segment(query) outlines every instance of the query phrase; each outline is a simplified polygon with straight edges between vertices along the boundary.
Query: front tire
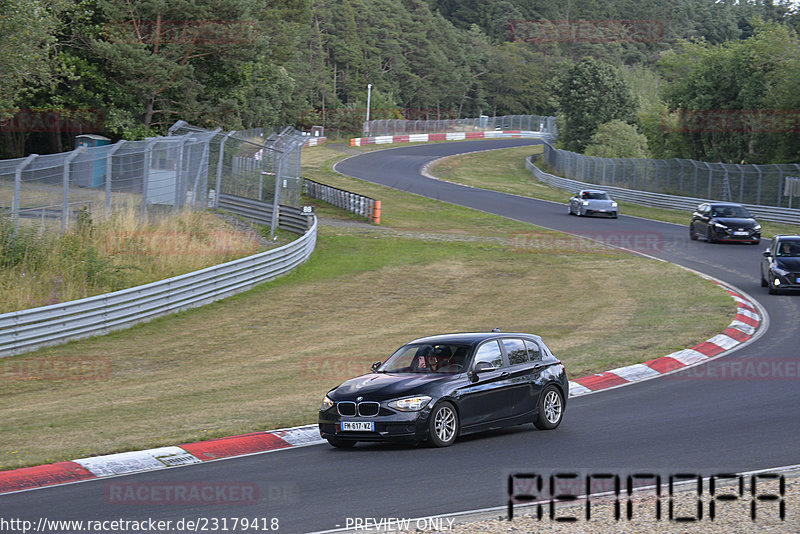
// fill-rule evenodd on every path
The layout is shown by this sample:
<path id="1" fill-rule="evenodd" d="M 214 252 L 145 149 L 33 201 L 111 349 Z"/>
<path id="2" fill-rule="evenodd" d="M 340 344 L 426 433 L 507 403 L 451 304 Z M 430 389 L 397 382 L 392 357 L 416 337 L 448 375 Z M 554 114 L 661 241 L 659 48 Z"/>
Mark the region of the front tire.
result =
<path id="1" fill-rule="evenodd" d="M 690 240 L 697 240 L 698 238 L 698 236 L 694 229 L 694 226 L 690 224 L 689 233 Z"/>
<path id="2" fill-rule="evenodd" d="M 538 429 L 543 430 L 552 430 L 559 426 L 563 418 L 564 408 L 564 401 L 562 393 L 556 387 L 551 385 L 546 387 L 540 395 L 538 405 L 538 412 L 533 421 L 534 426 Z"/>
<path id="3" fill-rule="evenodd" d="M 708 229 L 707 232 L 707 242 L 710 243 L 716 243 L 717 241 L 716 234 L 714 230 L 712 229 Z"/>
<path id="4" fill-rule="evenodd" d="M 436 447 L 446 447 L 452 445 L 459 433 L 460 425 L 458 414 L 454 406 L 449 402 L 445 401 L 436 405 L 433 409 L 429 417 L 428 423 L 429 437 L 429 443 Z"/>
<path id="5" fill-rule="evenodd" d="M 351 448 L 358 442 L 349 440 L 343 440 L 335 438 L 326 438 L 330 445 L 336 448 Z"/>

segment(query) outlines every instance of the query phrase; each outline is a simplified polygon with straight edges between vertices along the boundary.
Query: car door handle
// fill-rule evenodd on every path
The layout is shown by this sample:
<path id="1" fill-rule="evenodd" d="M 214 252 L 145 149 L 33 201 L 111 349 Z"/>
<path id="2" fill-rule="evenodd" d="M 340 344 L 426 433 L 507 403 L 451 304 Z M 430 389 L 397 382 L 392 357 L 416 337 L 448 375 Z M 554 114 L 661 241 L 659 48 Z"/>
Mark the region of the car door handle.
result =
<path id="1" fill-rule="evenodd" d="M 501 379 L 509 376 L 509 372 L 507 371 L 505 371 L 500 374 Z"/>

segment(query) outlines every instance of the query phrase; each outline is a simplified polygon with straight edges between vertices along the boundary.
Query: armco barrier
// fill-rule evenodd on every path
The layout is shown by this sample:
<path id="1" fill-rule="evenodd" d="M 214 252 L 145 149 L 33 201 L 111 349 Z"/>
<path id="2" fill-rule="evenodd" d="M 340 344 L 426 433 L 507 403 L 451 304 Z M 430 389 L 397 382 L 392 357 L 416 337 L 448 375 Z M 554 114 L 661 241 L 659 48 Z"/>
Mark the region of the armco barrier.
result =
<path id="1" fill-rule="evenodd" d="M 308 179 L 303 179 L 302 190 L 303 194 L 308 197 L 321 200 L 334 206 L 376 222 L 376 202 L 380 203 L 372 198 L 340 189 Z"/>
<path id="2" fill-rule="evenodd" d="M 526 160 L 526 168 L 541 182 L 562 189 L 568 190 L 572 192 L 589 187 L 594 187 L 608 191 L 615 200 L 621 200 L 652 207 L 690 211 L 694 211 L 700 203 L 709 202 L 709 199 L 676 196 L 628 189 L 604 185 L 600 185 L 564 178 L 547 173 L 536 167 L 533 162 L 534 156 L 529 156 Z M 781 223 L 800 224 L 800 209 L 795 209 L 743 204 L 757 219 Z"/>
<path id="3" fill-rule="evenodd" d="M 164 315 L 203 305 L 246 290 L 286 273 L 306 261 L 316 247 L 317 221 L 312 215 L 312 223 L 300 238 L 284 246 L 248 257 L 145 285 L 84 299 L 9 313 L 0 315 L 0 357 L 22 353 L 71 340 L 101 335 Z"/>
<path id="4" fill-rule="evenodd" d="M 272 218 L 273 207 L 271 203 L 221 193 L 218 198 L 218 204 L 220 208 L 245 218 L 257 224 L 270 226 Z M 288 206 L 280 205 L 278 219 L 279 227 L 296 233 L 304 233 L 308 227 L 308 218 L 301 210 Z"/>

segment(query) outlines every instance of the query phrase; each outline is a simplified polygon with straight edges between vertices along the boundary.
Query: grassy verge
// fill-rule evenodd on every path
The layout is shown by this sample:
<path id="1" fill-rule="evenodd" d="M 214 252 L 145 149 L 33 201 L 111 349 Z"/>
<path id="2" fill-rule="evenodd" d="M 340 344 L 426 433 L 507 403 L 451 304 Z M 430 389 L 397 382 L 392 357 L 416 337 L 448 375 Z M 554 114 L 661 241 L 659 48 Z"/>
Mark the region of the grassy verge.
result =
<path id="1" fill-rule="evenodd" d="M 110 335 L 0 360 L 0 469 L 200 440 L 240 433 L 314 422 L 322 394 L 342 381 L 362 373 L 407 340 L 432 333 L 498 328 L 539 333 L 574 377 L 656 357 L 698 343 L 719 332 L 730 322 L 736 306 L 721 289 L 674 266 L 597 248 L 551 254 L 511 247 L 515 236 L 546 237 L 554 234 L 524 224 L 334 175 L 328 165 L 343 154 L 331 148 L 316 147 L 306 168 L 309 177 L 383 200 L 384 224 L 380 227 L 352 223 L 345 214 L 338 218 L 348 225 L 321 227 L 317 249 L 310 260 L 291 274 L 236 297 Z M 53 362 L 83 362 L 99 372 L 63 380 Z M 320 216 L 332 215 L 330 208 L 319 208 Z M 716 318 L 699 324 L 694 317 Z"/>
<path id="2" fill-rule="evenodd" d="M 525 157 L 534 154 L 542 154 L 542 145 L 533 147 L 523 147 L 450 157 L 438 161 L 430 167 L 429 172 L 433 175 L 443 179 L 477 187 L 494 190 L 556 202 L 566 205 L 572 192 L 539 183 L 525 167 Z M 688 226 L 691 216 L 690 212 L 647 207 L 627 202 L 620 202 L 620 213 Z M 799 233 L 800 226 L 762 221 L 762 234 L 765 238 L 780 233 Z M 495 173 L 482 172 L 486 168 L 493 168 Z"/>

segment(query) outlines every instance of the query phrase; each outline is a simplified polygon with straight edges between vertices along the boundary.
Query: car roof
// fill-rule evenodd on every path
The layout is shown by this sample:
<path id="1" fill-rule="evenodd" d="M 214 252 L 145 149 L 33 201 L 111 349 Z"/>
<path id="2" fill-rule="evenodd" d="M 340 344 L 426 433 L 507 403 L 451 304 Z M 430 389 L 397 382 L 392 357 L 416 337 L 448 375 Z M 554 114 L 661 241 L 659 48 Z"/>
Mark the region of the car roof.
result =
<path id="1" fill-rule="evenodd" d="M 585 192 L 602 193 L 607 193 L 607 191 L 598 189 L 583 189 L 579 191 L 581 192 Z"/>
<path id="2" fill-rule="evenodd" d="M 429 343 L 447 343 L 476 344 L 489 339 L 494 339 L 508 337 L 526 337 L 540 341 L 541 337 L 533 334 L 525 333 L 499 332 L 471 332 L 467 333 L 453 333 L 429 336 L 412 340 L 406 344 Z"/>
<path id="3" fill-rule="evenodd" d="M 731 206 L 742 207 L 743 207 L 742 204 L 738 203 L 719 201 L 721 202 L 709 202 L 708 204 L 713 207 Z"/>
<path id="4" fill-rule="evenodd" d="M 800 240 L 800 234 L 777 234 L 773 236 L 774 241 L 775 240 L 788 239 L 796 239 Z"/>

